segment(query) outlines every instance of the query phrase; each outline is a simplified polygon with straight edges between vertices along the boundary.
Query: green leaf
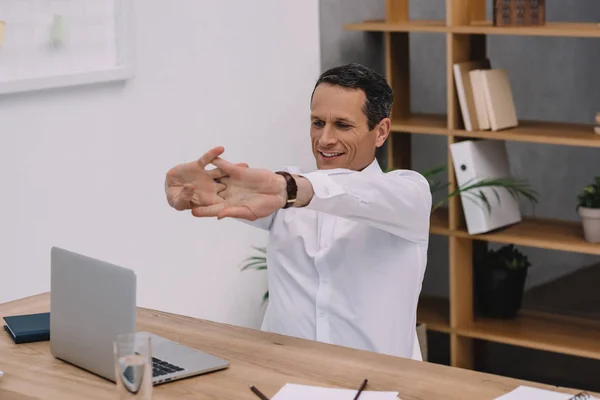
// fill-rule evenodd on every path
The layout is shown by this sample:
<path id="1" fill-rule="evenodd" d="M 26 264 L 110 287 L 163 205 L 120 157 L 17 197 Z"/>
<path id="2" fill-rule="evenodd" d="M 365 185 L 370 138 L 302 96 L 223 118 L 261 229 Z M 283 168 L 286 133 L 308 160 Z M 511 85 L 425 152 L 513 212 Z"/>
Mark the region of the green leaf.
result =
<path id="1" fill-rule="evenodd" d="M 577 197 L 577 207 L 596 208 L 600 208 L 600 176 L 596 176 L 594 179 L 594 183 L 584 187 Z"/>
<path id="2" fill-rule="evenodd" d="M 433 177 L 437 175 L 441 172 L 445 170 L 445 166 L 438 166 L 420 173 L 424 177 L 429 180 Z"/>
<path id="3" fill-rule="evenodd" d="M 244 265 L 241 269 L 241 271 L 248 270 L 246 269 L 262 270 L 266 270 L 267 268 L 266 263 L 258 262 L 254 262 L 256 263 L 252 263 Z"/>

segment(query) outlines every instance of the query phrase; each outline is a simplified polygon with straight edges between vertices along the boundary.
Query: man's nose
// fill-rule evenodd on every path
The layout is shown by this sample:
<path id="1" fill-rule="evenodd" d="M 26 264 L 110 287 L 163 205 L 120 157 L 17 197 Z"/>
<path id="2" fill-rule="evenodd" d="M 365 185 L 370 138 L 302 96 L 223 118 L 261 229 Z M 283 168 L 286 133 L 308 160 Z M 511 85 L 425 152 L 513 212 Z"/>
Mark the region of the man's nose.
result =
<path id="1" fill-rule="evenodd" d="M 334 145 L 337 141 L 334 128 L 333 127 L 327 126 L 323 129 L 323 132 L 319 140 L 319 141 L 322 146 L 329 146 Z"/>

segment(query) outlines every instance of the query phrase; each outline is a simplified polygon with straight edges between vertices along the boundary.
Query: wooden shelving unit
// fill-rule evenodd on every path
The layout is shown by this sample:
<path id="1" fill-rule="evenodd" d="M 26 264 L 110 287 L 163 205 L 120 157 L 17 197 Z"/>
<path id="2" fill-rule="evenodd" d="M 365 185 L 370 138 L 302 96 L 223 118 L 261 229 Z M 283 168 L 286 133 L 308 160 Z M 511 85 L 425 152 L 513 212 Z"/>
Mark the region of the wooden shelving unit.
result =
<path id="1" fill-rule="evenodd" d="M 446 0 L 446 19 L 433 21 L 408 20 L 409 0 L 386 0 L 386 19 L 382 21 L 368 21 L 346 25 L 347 30 L 380 32 L 384 35 L 387 79 L 394 91 L 396 99 L 392 113 L 392 131 L 387 156 L 389 166 L 397 168 L 411 168 L 411 134 L 432 134 L 446 137 L 448 145 L 463 140 L 479 138 L 569 146 L 600 148 L 600 136 L 594 134 L 592 125 L 555 122 L 521 121 L 518 127 L 497 132 L 487 131 L 468 132 L 464 129 L 454 83 L 452 64 L 486 57 L 486 35 L 514 35 L 600 38 L 600 24 L 549 22 L 545 25 L 533 27 L 497 27 L 485 20 L 486 0 Z M 498 320 L 475 317 L 473 306 L 473 242 L 480 241 L 513 244 L 561 251 L 600 255 L 600 245 L 585 242 L 580 223 L 540 218 L 526 218 L 519 224 L 481 235 L 469 235 L 466 229 L 460 199 L 454 196 L 448 203 L 448 208 L 436 210 L 431 217 L 431 234 L 449 237 L 450 299 L 420 298 L 418 320 L 427 324 L 428 329 L 450 334 L 451 364 L 458 367 L 473 368 L 474 356 L 473 338 L 483 340 L 595 359 L 600 359 L 600 323 L 556 315 L 522 311 L 517 318 L 510 320 Z M 446 35 L 447 110 L 445 115 L 415 114 L 411 112 L 410 99 L 409 36 L 412 31 Z M 451 191 L 455 189 L 456 183 L 450 159 L 448 177 Z"/>

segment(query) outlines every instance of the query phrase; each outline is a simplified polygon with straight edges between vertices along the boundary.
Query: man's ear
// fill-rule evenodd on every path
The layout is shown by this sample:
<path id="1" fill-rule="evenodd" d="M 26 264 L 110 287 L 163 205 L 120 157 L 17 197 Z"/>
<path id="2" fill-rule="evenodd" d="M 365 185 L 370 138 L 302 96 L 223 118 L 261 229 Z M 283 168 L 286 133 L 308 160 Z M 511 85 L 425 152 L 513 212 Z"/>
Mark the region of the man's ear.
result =
<path id="1" fill-rule="evenodd" d="M 378 147 L 382 147 L 390 133 L 391 127 L 391 122 L 390 118 L 385 118 L 379 122 L 375 129 L 376 129 L 376 146 Z"/>

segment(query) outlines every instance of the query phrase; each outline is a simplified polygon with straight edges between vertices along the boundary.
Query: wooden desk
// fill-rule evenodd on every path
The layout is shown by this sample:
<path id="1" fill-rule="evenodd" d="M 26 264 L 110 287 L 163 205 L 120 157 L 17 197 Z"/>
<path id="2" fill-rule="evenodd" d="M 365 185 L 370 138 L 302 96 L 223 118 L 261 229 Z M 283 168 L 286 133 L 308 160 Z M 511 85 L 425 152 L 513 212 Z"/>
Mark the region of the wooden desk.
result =
<path id="1" fill-rule="evenodd" d="M 286 382 L 336 387 L 357 388 L 365 377 L 369 379 L 368 389 L 399 391 L 401 400 L 424 400 L 435 399 L 478 400 L 493 399 L 523 384 L 541 387 L 551 387 L 466 370 L 361 351 L 221 324 L 145 309 L 138 309 L 138 329 L 149 331 L 181 343 L 221 357 L 230 361 L 231 366 L 226 370 L 169 383 L 154 388 L 154 399 L 245 399 L 258 400 L 248 387 L 253 383 L 266 394 L 272 397 Z M 49 351 L 49 342 L 15 345 L 3 329 L 0 335 L 0 368 L 5 374 L 0 380 L 0 400 L 48 400 L 113 399 L 115 395 L 114 384 L 54 358 Z M 0 305 L 0 316 L 49 311 L 49 295 L 45 294 Z M 562 390 L 571 394 L 576 391 Z"/>

